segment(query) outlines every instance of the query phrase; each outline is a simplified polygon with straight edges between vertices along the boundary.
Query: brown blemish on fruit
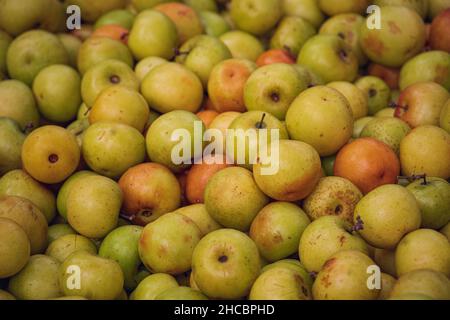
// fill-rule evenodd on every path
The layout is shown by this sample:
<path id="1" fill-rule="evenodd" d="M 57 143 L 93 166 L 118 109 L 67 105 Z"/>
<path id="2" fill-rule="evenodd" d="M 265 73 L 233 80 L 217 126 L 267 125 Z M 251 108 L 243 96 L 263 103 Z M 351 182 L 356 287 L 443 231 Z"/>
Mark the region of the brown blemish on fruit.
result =
<path id="1" fill-rule="evenodd" d="M 402 33 L 401 29 L 398 26 L 394 21 L 389 21 L 388 24 L 390 32 L 394 34 L 398 34 Z"/>
<path id="2" fill-rule="evenodd" d="M 376 35 L 370 34 L 369 33 L 368 37 L 363 40 L 364 42 L 364 46 L 375 53 L 377 55 L 382 55 L 385 49 L 385 47 L 382 41 L 379 40 Z"/>
<path id="3" fill-rule="evenodd" d="M 346 238 L 344 235 L 341 235 L 339 238 L 340 245 L 341 247 L 345 244 Z"/>
<path id="4" fill-rule="evenodd" d="M 326 276 L 325 274 L 321 280 L 324 286 L 327 288 L 332 284 L 329 278 L 329 274 L 326 274 Z"/>
<path id="5" fill-rule="evenodd" d="M 438 65 L 435 70 L 436 70 L 436 75 L 434 81 L 438 83 L 445 83 L 447 79 L 449 76 L 450 71 L 449 68 L 441 65 Z"/>
<path id="6" fill-rule="evenodd" d="M 323 269 L 332 269 L 336 263 L 336 258 L 332 258 L 328 260 L 324 263 Z"/>

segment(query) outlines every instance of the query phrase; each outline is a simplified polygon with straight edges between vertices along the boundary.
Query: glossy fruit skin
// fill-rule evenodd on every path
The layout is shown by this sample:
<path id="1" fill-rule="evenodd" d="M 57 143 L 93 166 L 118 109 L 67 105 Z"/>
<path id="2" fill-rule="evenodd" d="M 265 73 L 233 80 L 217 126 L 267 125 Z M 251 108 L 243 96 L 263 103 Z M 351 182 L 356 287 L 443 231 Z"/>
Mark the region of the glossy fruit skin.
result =
<path id="1" fill-rule="evenodd" d="M 243 231 L 247 231 L 250 227 L 251 223 L 259 211 L 267 204 L 269 199 L 257 186 L 250 171 L 239 167 L 229 167 L 221 170 L 214 175 L 207 184 L 204 195 L 206 208 L 212 218 L 225 227 L 232 228 Z"/>
<path id="2" fill-rule="evenodd" d="M 232 58 L 232 54 L 226 45 L 219 39 L 211 36 L 203 35 L 199 35 L 189 40 L 182 45 L 179 50 L 180 54 L 176 58 L 176 62 L 183 64 L 200 78 L 204 88 L 206 88 L 209 80 L 210 74 L 215 65 L 224 60 Z"/>
<path id="3" fill-rule="evenodd" d="M 258 36 L 264 34 L 274 27 L 282 15 L 282 10 L 281 3 L 276 0 L 270 0 L 262 2 L 255 0 L 234 0 L 231 2 L 230 13 L 233 21 L 239 29 L 253 34 Z"/>
<path id="4" fill-rule="evenodd" d="M 52 65 L 40 71 L 33 83 L 33 90 L 38 106 L 40 112 L 46 119 L 61 123 L 67 122 L 75 118 L 79 107 L 82 102 L 80 93 L 81 85 L 81 79 L 77 71 L 65 65 Z M 61 77 L 65 80 L 60 81 Z"/>
<path id="5" fill-rule="evenodd" d="M 312 299 L 311 289 L 306 282 L 301 273 L 296 270 L 291 269 L 284 266 L 274 266 L 274 267 L 264 272 L 258 277 L 253 285 L 249 296 L 249 300 L 308 300 Z"/>
<path id="6" fill-rule="evenodd" d="M 81 296 L 91 300 L 113 300 L 119 296 L 123 289 L 124 280 L 122 271 L 119 264 L 115 261 L 95 256 L 85 251 L 78 251 L 71 254 L 61 265 L 58 272 L 60 286 L 64 295 L 68 296 L 72 295 Z M 80 289 L 72 289 L 68 287 L 69 279 L 68 279 L 73 272 L 69 267 L 74 265 L 80 267 L 80 278 L 81 282 Z"/>
<path id="7" fill-rule="evenodd" d="M 397 274 L 400 276 L 416 270 L 427 269 L 436 271 L 442 273 L 448 277 L 450 274 L 450 244 L 445 236 L 437 231 L 429 229 L 419 229 L 408 234 L 401 240 L 396 249 L 395 257 Z"/>
<path id="8" fill-rule="evenodd" d="M 62 295 L 58 283 L 58 272 L 59 262 L 55 259 L 51 257 L 43 255 L 33 255 L 29 260 L 27 264 L 20 272 L 10 279 L 8 289 L 14 296 L 21 300 L 42 300 L 59 297 Z"/>
<path id="9" fill-rule="evenodd" d="M 228 59 L 219 63 L 212 69 L 208 83 L 208 93 L 215 110 L 222 112 L 234 111 L 239 112 L 247 111 L 244 100 L 244 90 L 245 84 L 252 73 L 256 69 L 256 65 L 251 61 L 244 59 Z"/>
<path id="10" fill-rule="evenodd" d="M 70 133 L 65 129 L 57 126 L 45 126 L 37 129 L 30 134 L 25 140 L 22 149 L 22 158 L 24 169 L 37 180 L 44 183 L 50 184 L 62 182 L 72 174 L 78 166 L 80 159 L 80 149 L 74 135 Z"/>
<path id="11" fill-rule="evenodd" d="M 356 78 L 358 71 L 358 60 L 355 54 L 347 43 L 338 36 L 321 34 L 310 38 L 301 49 L 297 59 L 297 63 L 304 65 L 320 76 L 325 82 L 340 81 L 348 81 L 352 82 Z"/>
<path id="12" fill-rule="evenodd" d="M 129 36 L 128 45 L 134 56 L 138 61 L 150 56 L 156 56 L 167 59 L 170 59 L 174 56 L 176 47 L 178 42 L 178 36 L 176 26 L 167 16 L 160 12 L 153 10 L 147 10 L 137 15 Z M 155 30 L 149 34 L 148 30 Z"/>
<path id="13" fill-rule="evenodd" d="M 438 83 L 448 90 L 450 90 L 450 54 L 443 51 L 430 51 L 419 54 L 405 63 L 402 68 L 400 74 L 400 89 L 402 90 L 415 83 L 426 81 L 432 81 Z M 422 72 L 417 72 L 414 70 L 422 70 Z"/>
<path id="14" fill-rule="evenodd" d="M 119 180 L 119 184 L 124 196 L 123 209 L 125 214 L 129 215 L 136 224 L 145 225 L 157 219 L 164 214 L 176 210 L 180 205 L 181 192 L 179 183 L 173 173 L 165 167 L 159 164 L 153 163 L 144 163 L 131 168 L 125 172 Z"/>
<path id="15" fill-rule="evenodd" d="M 139 91 L 139 80 L 130 67 L 126 63 L 116 60 L 106 60 L 90 68 L 83 76 L 81 86 L 81 90 L 83 101 L 87 106 L 91 107 L 94 105 L 95 101 L 102 91 L 115 85 L 119 85 L 124 86 L 132 90 Z"/>
<path id="16" fill-rule="evenodd" d="M 133 57 L 126 45 L 108 37 L 101 37 L 92 35 L 94 36 L 89 37 L 80 47 L 77 59 L 77 66 L 79 71 L 83 75 L 92 67 L 97 65 L 102 62 L 110 59 L 120 61 L 131 67 L 133 66 Z"/>
<path id="17" fill-rule="evenodd" d="M 421 216 L 420 209 L 412 193 L 400 185 L 388 184 L 377 188 L 366 195 L 357 205 L 355 209 L 354 223 L 362 223 L 363 229 L 359 230 L 359 234 L 371 245 L 377 248 L 388 249 L 394 249 L 404 235 L 419 228 L 421 223 Z"/>
<path id="18" fill-rule="evenodd" d="M 147 103 L 143 96 L 137 92 L 128 88 L 119 86 L 113 86 L 102 91 L 92 107 L 89 114 L 89 121 L 91 125 L 97 122 L 116 122 L 131 126 L 140 132 L 143 132 L 148 121 L 150 111 Z"/>
<path id="19" fill-rule="evenodd" d="M 54 258 L 61 263 L 69 256 L 74 252 L 82 250 L 90 253 L 96 255 L 97 253 L 97 248 L 93 241 L 83 236 L 76 234 L 68 234 L 57 239 L 50 244 L 47 249 L 45 253 L 46 255 Z"/>
<path id="20" fill-rule="evenodd" d="M 56 213 L 56 203 L 54 194 L 44 186 L 32 178 L 29 174 L 22 170 L 13 170 L 4 175 L 0 179 L 0 196 L 17 196 L 25 198 L 33 202 L 42 212 L 45 216 L 48 222 L 52 221 Z"/>
<path id="21" fill-rule="evenodd" d="M 370 289 L 367 284 L 367 271 L 369 267 L 376 264 L 367 255 L 359 251 L 353 250 L 341 251 L 335 254 L 325 263 L 323 268 L 318 274 L 313 286 L 313 295 L 315 300 L 374 300 L 378 298 L 379 290 Z"/>
<path id="22" fill-rule="evenodd" d="M 368 101 L 369 115 L 375 115 L 379 111 L 388 106 L 390 96 L 391 92 L 387 84 L 381 79 L 377 77 L 371 76 L 366 76 L 359 79 L 355 82 L 355 85 L 364 92 L 367 96 Z"/>
<path id="23" fill-rule="evenodd" d="M 0 248 L 1 256 L 0 277 L 1 279 L 10 277 L 19 272 L 26 264 L 30 255 L 30 243 L 27 235 L 23 229 L 18 224 L 11 220 L 6 218 L 0 218 Z"/>
<path id="24" fill-rule="evenodd" d="M 359 65 L 364 66 L 368 60 L 359 43 L 361 26 L 365 23 L 364 19 L 361 15 L 353 13 L 343 13 L 334 16 L 327 20 L 321 27 L 319 31 L 319 34 L 337 35 L 343 39 L 349 45 L 355 53 L 358 59 Z"/>
<path id="25" fill-rule="evenodd" d="M 422 270 L 417 270 L 407 273 L 398 279 L 391 293 L 391 298 L 397 298 L 404 294 L 412 294 L 421 295 L 422 298 L 427 298 L 437 300 L 448 300 L 450 297 L 450 282 L 444 274 L 431 270 L 426 269 Z"/>
<path id="26" fill-rule="evenodd" d="M 125 286 L 128 290 L 134 289 L 138 284 L 135 277 L 138 272 L 138 268 L 141 263 L 138 250 L 138 244 L 143 228 L 139 226 L 122 226 L 109 233 L 107 237 L 103 240 L 99 250 L 99 256 L 117 261 L 121 267 L 124 274 Z"/>
<path id="27" fill-rule="evenodd" d="M 69 57 L 67 51 L 59 40 L 57 36 L 42 30 L 33 30 L 22 34 L 18 37 L 14 39 L 9 48 L 7 54 L 7 64 L 8 72 L 11 78 L 19 80 L 30 86 L 38 73 L 44 68 L 53 64 L 69 64 Z"/>
<path id="28" fill-rule="evenodd" d="M 286 114 L 286 124 L 291 139 L 302 141 L 307 143 L 314 147 L 321 156 L 328 156 L 334 154 L 351 138 L 353 127 L 353 114 L 349 104 L 345 97 L 339 92 L 333 88 L 322 86 L 317 86 L 304 91 L 293 101 Z"/>
<path id="29" fill-rule="evenodd" d="M 363 129 L 359 137 L 368 137 L 376 139 L 384 143 L 390 147 L 398 156 L 399 154 L 401 141 L 411 130 L 410 126 L 405 122 L 399 119 L 395 118 L 386 118 L 382 117 L 380 118 L 376 118 L 370 121 Z"/>
<path id="30" fill-rule="evenodd" d="M 341 149 L 337 155 L 334 167 L 334 174 L 349 180 L 359 188 L 364 195 L 381 185 L 395 183 L 400 172 L 400 163 L 395 153 L 391 150 L 389 146 L 380 141 L 370 138 L 360 138 L 348 144 Z"/>
<path id="31" fill-rule="evenodd" d="M 243 233 L 232 229 L 222 229 L 212 232 L 201 239 L 194 251 L 192 259 L 192 266 L 195 282 L 202 292 L 210 298 L 233 299 L 241 298 L 247 295 L 250 291 L 252 285 L 260 273 L 259 255 L 257 247 L 251 239 Z"/>
<path id="32" fill-rule="evenodd" d="M 207 156 L 202 163 L 193 165 L 187 174 L 186 187 L 186 197 L 189 202 L 193 204 L 196 203 L 204 203 L 204 192 L 206 188 L 207 184 L 212 177 L 214 175 L 219 171 L 230 166 L 231 165 L 226 163 L 226 159 L 220 155 L 216 155 L 212 156 Z M 214 161 L 214 163 L 210 164 L 207 162 Z M 216 161 L 215 159 L 220 160 L 222 161 Z M 218 162 L 224 162 L 222 163 L 216 163 Z"/>
<path id="33" fill-rule="evenodd" d="M 123 195 L 117 183 L 110 179 L 102 176 L 95 175 L 93 176 L 86 176 L 82 177 L 74 183 L 73 187 L 68 196 L 67 201 L 67 215 L 69 224 L 79 233 L 89 238 L 102 238 L 105 236 L 117 226 L 119 216 L 119 212 L 122 204 Z"/>
<path id="34" fill-rule="evenodd" d="M 204 128 L 203 122 L 194 114 L 190 112 L 181 110 L 177 110 L 164 114 L 155 120 L 149 129 L 146 136 L 147 154 L 152 161 L 166 166 L 174 172 L 180 172 L 189 167 L 192 160 L 198 158 L 203 151 L 202 147 L 199 151 L 195 146 L 195 137 L 194 129 L 196 122 L 201 124 L 201 134 L 203 134 Z M 184 129 L 189 132 L 191 149 L 190 156 L 184 154 L 183 163 L 179 164 L 174 164 L 172 157 L 172 152 L 179 142 L 171 139 L 173 132 L 179 129 Z"/>
<path id="35" fill-rule="evenodd" d="M 143 162 L 145 158 L 145 139 L 139 131 L 132 127 L 123 124 L 111 122 L 99 122 L 90 126 L 86 131 L 83 137 L 82 148 L 83 157 L 90 168 L 99 173 L 108 177 L 115 178 L 119 177 L 128 169 L 133 166 Z"/>
<path id="36" fill-rule="evenodd" d="M 408 60 L 416 55 L 424 47 L 426 35 L 424 22 L 420 16 L 414 11 L 406 7 L 390 6 L 380 8 L 382 29 L 369 29 L 367 25 L 363 24 L 361 28 L 361 38 L 360 42 L 363 50 L 371 61 L 391 67 L 399 67 Z M 400 16 L 405 18 L 401 20 L 396 19 Z"/>
<path id="37" fill-rule="evenodd" d="M 291 104 L 298 95 L 307 88 L 307 83 L 301 76 L 294 67 L 286 64 L 273 64 L 259 68 L 251 74 L 246 83 L 244 89 L 244 99 L 245 105 L 250 112 L 256 110 L 269 112 L 280 120 L 284 120 L 287 112 Z"/>
<path id="38" fill-rule="evenodd" d="M 334 216 L 324 216 L 315 220 L 306 228 L 301 237 L 298 250 L 301 257 L 303 266 L 310 272 L 319 272 L 328 259 L 337 252 L 347 250 L 357 250 L 367 254 L 368 250 L 366 243 L 358 235 L 351 232 L 351 224 L 342 218 Z"/>
<path id="39" fill-rule="evenodd" d="M 203 98 L 203 89 L 201 81 L 196 74 L 184 66 L 176 63 L 164 63 L 151 70 L 143 80 L 141 86 L 141 92 L 151 108 L 161 113 L 167 113 L 176 110 L 183 110 L 192 112 L 196 112 L 200 108 Z"/>
<path id="40" fill-rule="evenodd" d="M 400 157 L 403 175 L 424 174 L 428 176 L 446 179 L 450 178 L 450 135 L 444 130 L 438 127 L 432 126 L 421 126 L 412 130 L 402 141 L 400 145 Z"/>
<path id="41" fill-rule="evenodd" d="M 169 289 L 178 287 L 178 283 L 174 277 L 168 274 L 164 273 L 156 273 L 148 276 L 141 281 L 131 295 L 129 300 L 153 300 L 161 293 Z"/>
<path id="42" fill-rule="evenodd" d="M 423 125 L 438 125 L 440 117 L 441 111 L 445 103 L 449 100 L 450 96 L 449 92 L 443 87 L 433 82 L 422 82 L 411 85 L 401 92 L 395 113 L 395 116 L 405 121 L 413 128 Z"/>
<path id="43" fill-rule="evenodd" d="M 192 220 L 180 214 L 172 212 L 147 225 L 142 232 L 139 242 L 139 254 L 145 266 L 154 273 L 167 273 L 172 275 L 176 275 L 187 271 L 191 268 L 192 258 L 192 254 L 201 237 L 201 231 Z"/>
<path id="44" fill-rule="evenodd" d="M 0 117 L 0 176 L 12 170 L 21 168 L 22 165 L 21 160 L 21 150 L 23 143 L 25 139 L 25 135 L 21 131 L 17 122 L 9 118 L 4 117 Z"/>
<path id="45" fill-rule="evenodd" d="M 254 177 L 257 184 L 265 194 L 279 201 L 297 201 L 306 198 L 314 189 L 322 175 L 321 163 L 319 155 L 315 149 L 309 145 L 300 141 L 286 140 L 281 140 L 279 147 L 279 169 L 274 175 L 265 175 L 263 169 L 267 170 L 269 166 L 257 163 L 253 168 Z"/>
<path id="46" fill-rule="evenodd" d="M 30 242 L 30 253 L 33 254 L 42 253 L 47 245 L 47 235 L 48 227 L 46 218 L 40 210 L 30 201 L 22 197 L 10 196 L 0 197 L 0 217 L 10 219 L 19 225 L 25 232 Z"/>
<path id="47" fill-rule="evenodd" d="M 15 120 L 23 131 L 27 130 L 28 131 L 38 126 L 40 117 L 38 112 L 33 94 L 30 88 L 20 81 L 14 80 L 5 80 L 0 82 L 0 94 L 2 98 L 0 101 L 0 117 L 6 117 Z"/>
<path id="48" fill-rule="evenodd" d="M 266 51 L 260 55 L 256 61 L 256 64 L 260 67 L 267 65 L 268 65 L 275 63 L 280 63 L 293 64 L 297 63 L 295 57 L 290 54 L 287 50 L 277 49 L 272 49 L 267 51 Z"/>
<path id="49" fill-rule="evenodd" d="M 171 2 L 173 3 L 160 4 L 152 8 L 157 11 L 161 12 L 168 16 L 175 25 L 177 29 L 179 41 L 179 44 L 181 44 L 193 37 L 203 33 L 203 27 L 201 23 L 200 19 L 196 11 L 192 8 L 184 4 Z"/>
<path id="50" fill-rule="evenodd" d="M 332 177 L 321 178 L 318 184 L 314 190 L 303 203 L 303 207 L 305 211 L 312 220 L 318 219 L 322 216 L 333 215 L 341 217 L 351 223 L 353 220 L 354 209 L 359 201 L 362 197 L 362 194 L 357 187 L 348 180 L 343 178 L 330 176 Z"/>
<path id="51" fill-rule="evenodd" d="M 297 252 L 301 235 L 310 222 L 305 212 L 299 207 L 291 203 L 285 202 L 273 202 L 262 209 L 254 219 L 251 226 L 249 235 L 256 244 L 262 256 L 269 261 L 277 261 L 287 257 Z"/>

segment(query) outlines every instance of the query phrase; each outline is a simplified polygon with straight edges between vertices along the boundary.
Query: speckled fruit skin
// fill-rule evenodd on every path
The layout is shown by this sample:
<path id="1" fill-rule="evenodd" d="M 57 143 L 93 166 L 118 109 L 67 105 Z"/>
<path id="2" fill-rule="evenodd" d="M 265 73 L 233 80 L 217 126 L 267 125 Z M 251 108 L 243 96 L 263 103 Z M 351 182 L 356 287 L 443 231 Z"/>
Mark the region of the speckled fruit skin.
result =
<path id="1" fill-rule="evenodd" d="M 371 61 L 385 65 L 389 67 L 399 67 L 405 62 L 416 55 L 424 46 L 426 38 L 425 26 L 421 17 L 414 11 L 406 7 L 390 6 L 380 8 L 381 20 L 381 29 L 369 29 L 367 24 L 363 24 L 361 32 L 361 38 L 360 42 L 363 50 Z M 400 15 L 403 19 L 399 20 Z"/>
<path id="2" fill-rule="evenodd" d="M 303 91 L 292 103 L 287 112 L 286 117 L 286 124 L 291 139 L 306 142 L 316 149 L 320 156 L 326 156 L 333 155 L 347 143 L 352 136 L 353 124 L 353 114 L 347 99 L 338 91 L 332 88 L 324 86 L 317 86 Z"/>
<path id="3" fill-rule="evenodd" d="M 402 141 L 400 145 L 400 157 L 403 175 L 424 174 L 428 176 L 446 179 L 450 178 L 450 134 L 443 129 L 433 126 L 421 126 L 412 130 Z"/>
<path id="4" fill-rule="evenodd" d="M 428 229 L 419 229 L 408 234 L 401 240 L 396 249 L 395 257 L 397 274 L 400 276 L 409 272 L 422 269 L 428 269 L 443 273 L 448 277 L 450 276 L 450 244 L 447 238 L 436 230 Z"/>
<path id="5" fill-rule="evenodd" d="M 99 257 L 91 254 L 85 251 L 78 251 L 73 253 L 60 265 L 58 273 L 60 286 L 64 295 L 69 296 L 80 296 L 92 300 L 114 300 L 120 295 L 123 290 L 124 279 L 122 270 L 116 261 Z M 71 282 L 68 279 L 72 273 L 69 268 L 71 266 L 78 266 L 80 269 L 80 288 L 69 288 L 67 284 Z"/>
<path id="6" fill-rule="evenodd" d="M 151 271 L 156 273 L 160 272 L 175 275 L 188 271 L 191 267 L 192 259 L 192 254 L 201 237 L 201 231 L 192 220 L 178 213 L 170 213 L 147 225 L 142 232 L 138 246 L 141 259 L 145 266 Z"/>
<path id="7" fill-rule="evenodd" d="M 351 223 L 353 220 L 353 212 L 356 205 L 363 196 L 360 190 L 352 183 L 346 179 L 338 177 L 326 177 L 321 179 L 315 189 L 305 200 L 303 204 L 304 209 L 310 218 L 314 220 L 322 216 L 334 215 L 342 218 Z"/>
<path id="8" fill-rule="evenodd" d="M 390 99 L 391 91 L 388 85 L 381 79 L 377 77 L 371 76 L 366 76 L 356 80 L 355 84 L 358 88 L 364 92 L 367 97 L 368 105 L 368 114 L 372 116 L 382 109 L 387 107 Z"/>
<path id="9" fill-rule="evenodd" d="M 41 127 L 35 130 L 26 138 L 22 147 L 22 160 L 24 169 L 34 178 L 42 183 L 52 184 L 61 182 L 68 178 L 76 169 L 80 161 L 80 149 L 74 135 L 67 130 L 58 126 L 51 125 Z"/>
<path id="10" fill-rule="evenodd" d="M 272 268 L 262 273 L 256 280 L 252 287 L 249 297 L 250 300 L 311 300 L 312 296 L 311 289 L 303 278 L 301 273 L 295 270 L 282 266 L 275 266 Z"/>
<path id="11" fill-rule="evenodd" d="M 192 268 L 195 282 L 202 292 L 210 298 L 229 299 L 238 299 L 248 295 L 253 284 L 260 273 L 260 259 L 257 247 L 251 239 L 245 234 L 236 230 L 230 229 L 222 229 L 213 232 L 202 238 L 195 249 L 192 258 Z"/>
<path id="12" fill-rule="evenodd" d="M 362 198 L 355 208 L 354 223 L 362 224 L 362 230 L 359 230 L 359 234 L 371 245 L 377 248 L 390 249 L 394 249 L 404 235 L 419 228 L 421 223 L 421 216 L 420 209 L 412 193 L 400 185 L 388 184 L 375 189 Z"/>
<path id="13" fill-rule="evenodd" d="M 366 244 L 363 239 L 356 234 L 353 234 L 351 230 L 351 224 L 342 218 L 334 216 L 323 216 L 313 221 L 304 231 L 300 240 L 299 249 L 299 255 L 302 259 L 302 263 L 309 272 L 319 272 L 322 268 L 325 262 L 334 254 L 343 250 L 358 250 L 368 255 L 368 249 Z"/>
<path id="14" fill-rule="evenodd" d="M 439 229 L 445 226 L 450 220 L 450 184 L 443 179 L 434 177 L 427 177 L 424 179 L 420 179 L 413 182 L 406 187 L 413 193 L 420 207 L 422 215 L 422 227 L 435 229 Z"/>
<path id="15" fill-rule="evenodd" d="M 401 92 L 398 101 L 397 107 L 394 115 L 406 122 L 413 128 L 423 125 L 439 125 L 440 114 L 443 107 L 450 97 L 449 93 L 445 88 L 438 84 L 433 82 L 422 82 L 411 85 Z"/>
<path id="16" fill-rule="evenodd" d="M 297 252 L 301 235 L 310 222 L 309 218 L 301 208 L 292 203 L 284 202 L 273 202 L 262 209 L 254 219 L 251 226 L 249 235 L 256 244 L 262 256 L 269 261 L 277 261 L 287 257 Z"/>
<path id="17" fill-rule="evenodd" d="M 372 120 L 364 127 L 359 137 L 368 137 L 376 139 L 384 143 L 390 147 L 398 156 L 399 154 L 401 141 L 411 130 L 410 126 L 405 122 L 399 119 L 395 118 L 388 118 L 380 117 Z"/>
<path id="18" fill-rule="evenodd" d="M 359 251 L 350 250 L 338 252 L 334 255 L 325 263 L 323 268 L 318 274 L 313 286 L 313 293 L 314 299 L 319 300 L 374 300 L 378 298 L 380 290 L 376 289 L 370 289 L 367 284 L 368 276 L 368 268 L 376 264 L 367 255 Z"/>
<path id="19" fill-rule="evenodd" d="M 275 173 L 270 175 L 264 174 L 263 170 L 267 170 L 270 166 L 258 163 L 254 165 L 253 169 L 255 180 L 260 189 L 270 197 L 279 201 L 297 201 L 306 198 L 313 190 L 322 176 L 321 164 L 319 155 L 315 149 L 309 145 L 303 142 L 290 140 L 280 140 L 279 147 L 279 168 Z"/>
<path id="20" fill-rule="evenodd" d="M 102 238 L 105 236 L 117 226 L 122 200 L 122 193 L 116 182 L 108 178 L 97 175 L 87 176 L 82 177 L 74 183 L 73 187 L 68 196 L 67 201 L 67 215 L 69 224 L 79 233 L 90 238 Z"/>
<path id="21" fill-rule="evenodd" d="M 225 227 L 246 231 L 250 228 L 251 223 L 260 210 L 268 203 L 269 199 L 259 188 L 253 179 L 253 175 L 249 170 L 238 167 L 230 167 L 219 171 L 210 180 L 205 190 L 205 201 L 206 209 L 213 219 Z"/>
<path id="22" fill-rule="evenodd" d="M 402 90 L 415 83 L 426 81 L 432 81 L 438 83 L 450 91 L 450 54 L 443 51 L 430 51 L 419 54 L 404 64 L 401 70 L 399 84 L 401 90 Z M 421 72 L 417 72 L 414 70 L 422 70 Z"/>

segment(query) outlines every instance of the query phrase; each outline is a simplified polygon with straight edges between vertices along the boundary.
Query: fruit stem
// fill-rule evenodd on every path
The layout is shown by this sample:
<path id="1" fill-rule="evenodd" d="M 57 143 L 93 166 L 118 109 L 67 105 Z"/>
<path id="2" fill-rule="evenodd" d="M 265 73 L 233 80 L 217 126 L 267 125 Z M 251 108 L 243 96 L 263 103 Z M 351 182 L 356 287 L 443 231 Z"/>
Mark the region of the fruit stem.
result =
<path id="1" fill-rule="evenodd" d="M 133 222 L 135 217 L 135 215 L 130 215 L 132 216 L 126 215 L 127 214 L 121 212 L 120 215 L 121 218 L 130 222 Z"/>
<path id="2" fill-rule="evenodd" d="M 264 120 L 266 116 L 266 113 L 263 113 L 263 114 L 260 121 L 257 124 L 257 129 L 260 129 L 264 128 Z"/>

